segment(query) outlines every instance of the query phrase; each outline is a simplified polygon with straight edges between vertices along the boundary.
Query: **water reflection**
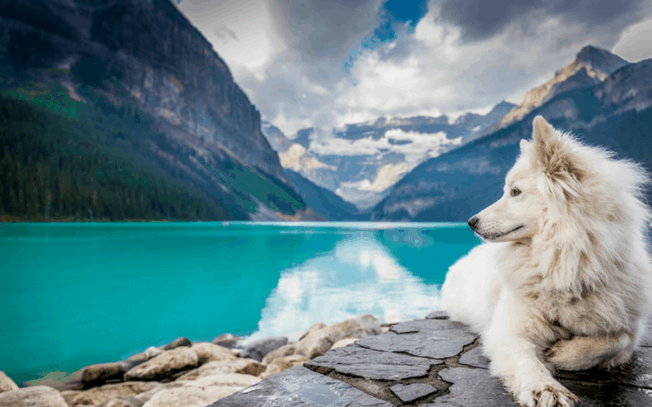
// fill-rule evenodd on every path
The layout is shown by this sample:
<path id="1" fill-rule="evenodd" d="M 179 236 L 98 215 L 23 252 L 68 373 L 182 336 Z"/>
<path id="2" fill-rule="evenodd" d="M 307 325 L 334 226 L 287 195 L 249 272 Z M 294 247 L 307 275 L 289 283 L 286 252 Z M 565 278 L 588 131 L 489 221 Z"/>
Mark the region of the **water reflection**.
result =
<path id="1" fill-rule="evenodd" d="M 440 306 L 439 284 L 426 282 L 401 264 L 393 253 L 401 244 L 405 245 L 407 236 L 409 249 L 414 255 L 420 250 L 429 250 L 428 259 L 433 257 L 432 247 L 436 242 L 424 232 L 412 229 L 404 232 L 394 231 L 388 235 L 388 231 L 365 231 L 353 233 L 336 245 L 334 249 L 294 267 L 281 271 L 278 283 L 266 300 L 256 332 L 251 336 L 249 340 L 303 331 L 318 320 L 329 324 L 363 314 L 370 313 L 386 322 L 421 317 Z M 468 239 L 463 250 L 468 252 Z M 447 270 L 448 264 L 443 265 Z"/>

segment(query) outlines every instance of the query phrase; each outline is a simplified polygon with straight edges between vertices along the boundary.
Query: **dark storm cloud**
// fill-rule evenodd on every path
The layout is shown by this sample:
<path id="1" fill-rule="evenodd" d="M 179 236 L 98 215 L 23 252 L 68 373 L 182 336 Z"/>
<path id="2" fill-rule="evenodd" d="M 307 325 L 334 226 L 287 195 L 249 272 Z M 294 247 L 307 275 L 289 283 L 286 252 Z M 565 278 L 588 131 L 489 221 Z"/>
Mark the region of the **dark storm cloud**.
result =
<path id="1" fill-rule="evenodd" d="M 461 29 L 461 39 L 465 42 L 472 42 L 489 38 L 502 32 L 506 26 L 516 22 L 520 24 L 522 34 L 528 35 L 528 25 L 542 20 L 546 17 L 559 17 L 570 23 L 580 24 L 587 32 L 601 28 L 607 31 L 620 32 L 623 27 L 638 21 L 644 16 L 642 12 L 649 4 L 649 0 L 630 0 L 626 1 L 608 0 L 454 0 L 435 0 L 434 5 L 439 7 L 439 18 L 444 22 L 450 23 Z"/>
<path id="2" fill-rule="evenodd" d="M 314 59 L 318 59 L 342 56 L 355 44 L 368 34 L 371 28 L 378 24 L 377 13 L 380 0 L 305 0 L 301 1 L 279 0 L 270 0 L 270 7 L 277 25 L 279 32 L 287 44 L 299 52 L 302 56 Z"/>

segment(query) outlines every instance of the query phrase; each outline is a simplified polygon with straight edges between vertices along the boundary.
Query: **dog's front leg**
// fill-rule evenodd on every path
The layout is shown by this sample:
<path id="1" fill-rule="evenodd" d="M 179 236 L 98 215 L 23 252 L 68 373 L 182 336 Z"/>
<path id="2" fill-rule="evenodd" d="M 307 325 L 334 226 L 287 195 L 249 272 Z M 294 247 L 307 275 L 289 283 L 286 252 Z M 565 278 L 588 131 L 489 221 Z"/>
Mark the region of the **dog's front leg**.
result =
<path id="1" fill-rule="evenodd" d="M 487 331 L 483 333 L 482 338 L 487 355 L 491 361 L 490 367 L 492 375 L 496 376 L 501 379 L 507 388 L 522 406 L 533 407 L 573 407 L 578 400 L 576 396 L 555 380 L 538 356 L 540 350 L 531 338 L 535 335 L 541 334 L 537 329 L 535 313 L 511 294 L 508 290 L 504 290 L 497 304 L 492 321 Z"/>

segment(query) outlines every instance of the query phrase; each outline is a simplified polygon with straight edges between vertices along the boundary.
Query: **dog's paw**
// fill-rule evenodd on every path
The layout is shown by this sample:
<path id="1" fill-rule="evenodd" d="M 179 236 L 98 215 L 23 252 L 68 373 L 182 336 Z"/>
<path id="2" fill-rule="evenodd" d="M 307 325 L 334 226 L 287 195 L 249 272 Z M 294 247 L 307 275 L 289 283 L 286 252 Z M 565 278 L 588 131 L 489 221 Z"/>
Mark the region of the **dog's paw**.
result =
<path id="1" fill-rule="evenodd" d="M 523 406 L 528 407 L 573 407 L 579 400 L 574 394 L 557 382 L 549 383 L 549 384 L 527 390 L 522 393 L 518 398 L 519 403 Z"/>
<path id="2" fill-rule="evenodd" d="M 581 346 L 578 346 L 578 341 L 573 339 L 567 340 L 562 339 L 557 341 L 544 351 L 543 355 L 545 363 L 552 365 L 555 369 L 573 371 L 589 369 L 597 364 L 597 362 L 591 358 L 587 357 Z"/>

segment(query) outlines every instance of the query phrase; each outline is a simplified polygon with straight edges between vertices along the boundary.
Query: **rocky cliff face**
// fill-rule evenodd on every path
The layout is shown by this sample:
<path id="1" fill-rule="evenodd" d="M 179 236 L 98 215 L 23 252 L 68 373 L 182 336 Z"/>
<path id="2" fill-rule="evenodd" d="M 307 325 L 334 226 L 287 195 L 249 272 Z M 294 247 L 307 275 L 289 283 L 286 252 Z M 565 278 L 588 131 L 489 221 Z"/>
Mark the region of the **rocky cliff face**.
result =
<path id="1" fill-rule="evenodd" d="M 23 81 L 42 84 L 56 82 L 68 89 L 69 96 L 77 101 L 87 102 L 79 87 L 91 87 L 112 105 L 131 107 L 132 112 L 137 108 L 154 118 L 156 128 L 176 143 L 188 146 L 194 157 L 174 157 L 175 151 L 165 151 L 159 154 L 174 166 L 174 160 L 190 163 L 180 170 L 201 177 L 207 163 L 213 164 L 213 170 L 219 171 L 222 164 L 228 161 L 231 168 L 234 163 L 278 180 L 285 189 L 290 188 L 277 155 L 261 132 L 260 115 L 240 88 L 236 85 L 228 68 L 209 43 L 168 0 L 30 0 L 26 1 L 0 0 L 0 62 L 4 76 L 19 78 L 16 83 Z M 230 190 L 229 181 L 223 181 L 222 189 Z"/>
<path id="2" fill-rule="evenodd" d="M 592 46 L 586 46 L 580 51 L 572 62 L 556 72 L 552 79 L 526 93 L 522 102 L 502 118 L 499 125 L 503 127 L 521 119 L 527 114 L 559 94 L 572 89 L 598 83 L 604 80 L 615 71 L 628 64 L 627 61 L 603 49 Z"/>
<path id="3" fill-rule="evenodd" d="M 589 144 L 604 146 L 643 164 L 650 170 L 649 158 L 652 154 L 652 145 L 649 140 L 652 123 L 652 60 L 647 60 L 624 66 L 596 85 L 584 87 L 576 87 L 555 96 L 517 121 L 508 126 L 441 156 L 424 162 L 395 185 L 389 195 L 373 209 L 371 220 L 465 221 L 500 197 L 505 175 L 513 164 L 519 152 L 518 140 L 531 138 L 532 119 L 540 113 L 554 126 L 565 131 L 571 131 Z"/>
<path id="4" fill-rule="evenodd" d="M 77 81 L 104 89 L 105 93 L 118 104 L 121 90 L 136 99 L 150 113 L 167 124 L 192 135 L 216 142 L 247 163 L 281 179 L 284 177 L 279 161 L 260 131 L 260 115 L 240 88 L 235 84 L 228 68 L 209 43 L 168 0 L 117 0 L 99 1 L 77 0 L 32 0 L 24 2 L 1 0 L 0 5 L 0 43 L 9 45 L 0 51 L 0 57 L 6 61 L 12 61 L 17 68 L 44 67 L 58 67 L 71 70 L 73 84 Z"/>

